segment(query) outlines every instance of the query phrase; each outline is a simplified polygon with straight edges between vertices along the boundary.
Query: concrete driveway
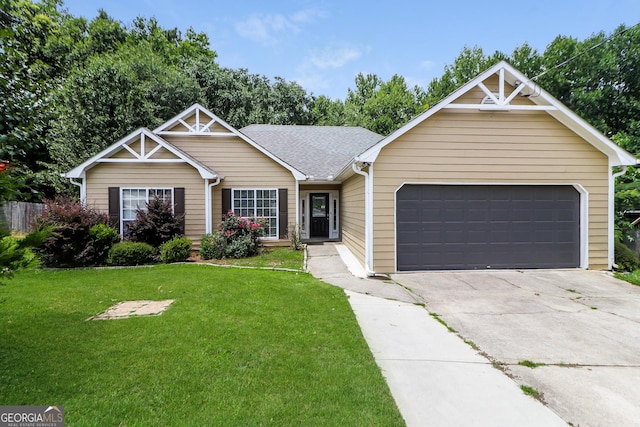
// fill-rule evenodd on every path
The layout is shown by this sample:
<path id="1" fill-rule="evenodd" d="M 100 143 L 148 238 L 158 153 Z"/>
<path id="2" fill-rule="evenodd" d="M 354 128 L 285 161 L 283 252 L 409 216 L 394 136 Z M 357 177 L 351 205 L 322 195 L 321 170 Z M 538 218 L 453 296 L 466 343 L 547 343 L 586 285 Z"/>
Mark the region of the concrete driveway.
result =
<path id="1" fill-rule="evenodd" d="M 483 271 L 408 273 L 393 275 L 393 279 L 411 290 L 422 299 L 431 313 L 435 313 L 466 340 L 471 341 L 491 360 L 503 365 L 506 372 L 521 384 L 530 386 L 541 392 L 545 402 L 568 423 L 575 426 L 618 426 L 637 425 L 640 416 L 640 288 L 614 278 L 607 273 L 592 271 Z M 520 365 L 523 360 L 543 365 L 533 368 Z"/>

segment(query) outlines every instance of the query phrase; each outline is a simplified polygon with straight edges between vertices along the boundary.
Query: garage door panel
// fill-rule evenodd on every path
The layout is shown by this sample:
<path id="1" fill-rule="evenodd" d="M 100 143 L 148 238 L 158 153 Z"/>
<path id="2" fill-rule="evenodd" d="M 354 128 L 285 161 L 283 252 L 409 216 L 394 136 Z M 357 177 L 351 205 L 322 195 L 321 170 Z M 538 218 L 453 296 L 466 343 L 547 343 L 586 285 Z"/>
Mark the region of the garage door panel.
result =
<path id="1" fill-rule="evenodd" d="M 397 224 L 396 250 L 399 270 L 514 268 L 553 268 L 578 267 L 580 255 L 579 193 L 571 186 L 483 185 L 405 185 L 396 194 Z"/>

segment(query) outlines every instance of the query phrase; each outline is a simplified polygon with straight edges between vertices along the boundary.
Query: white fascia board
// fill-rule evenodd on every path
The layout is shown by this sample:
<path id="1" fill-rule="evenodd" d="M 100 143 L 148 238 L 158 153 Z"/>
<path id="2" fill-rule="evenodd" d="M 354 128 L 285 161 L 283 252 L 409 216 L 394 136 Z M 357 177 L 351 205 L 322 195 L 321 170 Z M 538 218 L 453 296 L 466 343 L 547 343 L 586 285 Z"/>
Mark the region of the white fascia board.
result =
<path id="1" fill-rule="evenodd" d="M 153 131 L 155 133 L 165 133 L 165 130 L 175 125 L 182 119 L 189 116 L 197 109 L 209 116 L 225 128 L 232 134 L 240 138 L 286 169 L 290 171 L 296 180 L 305 180 L 307 176 L 290 165 L 277 157 L 255 142 L 250 138 L 201 105 L 197 103 L 186 110 L 168 121 Z M 190 135 L 207 135 L 207 132 L 195 132 Z"/>
<path id="2" fill-rule="evenodd" d="M 101 159 L 106 158 L 120 150 L 127 144 L 143 134 L 183 161 L 195 168 L 200 174 L 203 179 L 215 179 L 220 176 L 208 170 L 193 159 L 187 156 L 165 140 L 154 134 L 149 130 L 145 128 L 140 128 L 125 137 L 84 162 L 70 171 L 63 175 L 67 178 L 86 178 L 86 171 L 98 163 Z"/>
<path id="3" fill-rule="evenodd" d="M 638 161 L 636 157 L 616 144 L 604 135 L 598 130 L 558 101 L 553 99 L 549 102 L 555 103 L 557 108 L 555 112 L 549 112 L 552 116 L 584 139 L 601 152 L 608 156 L 612 166 L 636 165 Z"/>
<path id="4" fill-rule="evenodd" d="M 191 115 L 197 108 L 206 113 L 210 114 L 206 109 L 199 104 L 195 103 L 190 107 L 167 121 L 152 131 L 155 133 L 159 133 L 171 127 L 176 125 L 180 120 Z M 215 118 L 216 116 L 211 114 L 211 117 Z"/>
<path id="5" fill-rule="evenodd" d="M 500 62 L 479 75 L 458 89 L 429 109 L 417 116 L 406 124 L 389 135 L 363 153 L 356 157 L 356 161 L 373 163 L 382 149 L 399 137 L 415 127 L 436 113 L 445 108 L 461 96 L 498 71 L 499 69 L 508 64 L 503 61 Z"/>
<path id="6" fill-rule="evenodd" d="M 69 178 L 84 178 L 86 170 L 93 166 L 97 160 L 113 154 L 118 151 L 126 144 L 142 133 L 144 133 L 145 128 L 141 128 L 134 131 L 117 142 L 106 148 L 97 154 L 93 156 L 73 169 L 64 174 L 64 177 Z"/>
<path id="7" fill-rule="evenodd" d="M 476 77 L 431 108 L 409 122 L 360 155 L 356 157 L 356 161 L 367 162 L 374 162 L 382 149 L 387 145 L 434 114 L 445 108 L 454 108 L 453 101 L 502 69 L 506 72 L 505 78 L 512 86 L 517 80 L 538 95 L 528 98 L 541 109 L 545 111 L 584 139 L 608 157 L 615 166 L 635 165 L 639 162 L 637 158 L 620 147 L 538 85 L 526 76 L 505 61 L 501 61 Z M 487 106 L 478 105 L 477 109 L 482 109 Z"/>
<path id="8" fill-rule="evenodd" d="M 536 82 L 532 85 L 530 79 L 505 61 L 501 62 L 508 73 L 512 84 L 518 81 L 525 84 L 531 91 L 539 93 L 535 96 L 528 98 L 537 105 L 547 105 L 554 108 L 546 111 L 554 118 L 580 136 L 601 152 L 607 156 L 614 166 L 633 165 L 637 164 L 637 160 L 635 156 L 620 147 L 604 135 L 598 130 L 541 87 Z"/>

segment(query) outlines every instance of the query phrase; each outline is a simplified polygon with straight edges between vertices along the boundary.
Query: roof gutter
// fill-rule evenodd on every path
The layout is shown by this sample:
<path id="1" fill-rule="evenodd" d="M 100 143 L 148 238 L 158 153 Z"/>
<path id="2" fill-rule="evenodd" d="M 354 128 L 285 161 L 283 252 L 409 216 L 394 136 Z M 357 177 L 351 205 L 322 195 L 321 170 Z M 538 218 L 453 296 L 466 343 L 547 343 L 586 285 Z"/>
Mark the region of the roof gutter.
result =
<path id="1" fill-rule="evenodd" d="M 371 267 L 373 259 L 373 190 L 372 179 L 373 165 L 369 163 L 360 163 L 354 162 L 352 164 L 352 168 L 355 173 L 363 176 L 365 180 L 365 240 L 365 264 L 364 266 L 367 276 L 374 277 L 376 274 Z M 368 167 L 368 172 L 363 171 L 363 167 Z"/>
<path id="2" fill-rule="evenodd" d="M 74 185 L 79 187 L 80 191 L 80 200 L 82 204 L 86 204 L 86 183 L 84 179 L 80 182 L 74 181 L 74 178 L 69 178 L 70 182 Z M 64 174 L 61 175 L 64 177 Z"/>

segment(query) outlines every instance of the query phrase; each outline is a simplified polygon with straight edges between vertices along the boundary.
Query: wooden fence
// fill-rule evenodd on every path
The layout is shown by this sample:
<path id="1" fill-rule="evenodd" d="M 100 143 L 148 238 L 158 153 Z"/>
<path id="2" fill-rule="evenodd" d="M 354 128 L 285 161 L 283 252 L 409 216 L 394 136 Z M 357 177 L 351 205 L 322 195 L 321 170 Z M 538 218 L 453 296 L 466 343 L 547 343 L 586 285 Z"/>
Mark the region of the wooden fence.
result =
<path id="1" fill-rule="evenodd" d="M 0 227 L 8 229 L 16 232 L 27 233 L 33 231 L 33 225 L 34 219 L 40 215 L 44 209 L 44 204 L 21 202 L 0 202 Z"/>

